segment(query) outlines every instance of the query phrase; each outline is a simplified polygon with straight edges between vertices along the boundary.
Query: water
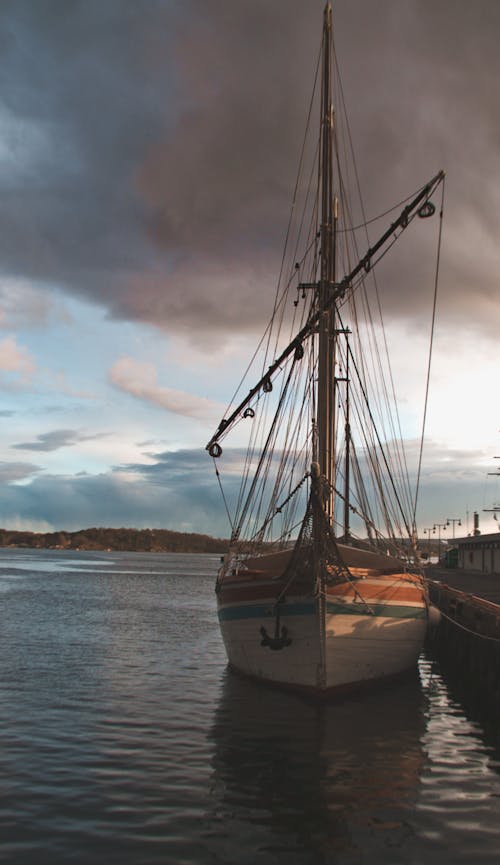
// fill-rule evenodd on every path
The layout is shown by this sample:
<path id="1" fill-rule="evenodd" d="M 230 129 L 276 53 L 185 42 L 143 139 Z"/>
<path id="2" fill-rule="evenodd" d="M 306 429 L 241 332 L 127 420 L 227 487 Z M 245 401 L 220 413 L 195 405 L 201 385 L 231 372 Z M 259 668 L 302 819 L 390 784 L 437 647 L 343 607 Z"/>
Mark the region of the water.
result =
<path id="1" fill-rule="evenodd" d="M 214 864 L 247 865 L 331 865 L 413 865 L 497 863 L 500 838 L 500 747 L 498 719 L 478 717 L 453 695 L 430 661 L 422 659 L 419 677 L 393 688 L 321 708 L 229 675 L 216 621 L 213 580 L 219 559 L 207 556 L 0 550 L 0 862 L 28 865 L 118 864 L 125 865 Z"/>

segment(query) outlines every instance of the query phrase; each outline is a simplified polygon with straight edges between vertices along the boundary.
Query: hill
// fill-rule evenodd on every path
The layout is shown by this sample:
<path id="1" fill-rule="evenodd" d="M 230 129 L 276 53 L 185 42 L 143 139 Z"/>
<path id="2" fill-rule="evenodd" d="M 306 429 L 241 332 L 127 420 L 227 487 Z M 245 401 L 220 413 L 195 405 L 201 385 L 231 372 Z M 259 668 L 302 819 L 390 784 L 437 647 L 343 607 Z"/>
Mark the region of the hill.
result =
<path id="1" fill-rule="evenodd" d="M 227 541 L 196 533 L 183 533 L 162 529 L 106 528 L 90 528 L 73 532 L 60 531 L 45 533 L 0 529 L 0 546 L 11 547 L 83 550 L 97 550 L 149 552 L 223 553 L 227 547 Z"/>

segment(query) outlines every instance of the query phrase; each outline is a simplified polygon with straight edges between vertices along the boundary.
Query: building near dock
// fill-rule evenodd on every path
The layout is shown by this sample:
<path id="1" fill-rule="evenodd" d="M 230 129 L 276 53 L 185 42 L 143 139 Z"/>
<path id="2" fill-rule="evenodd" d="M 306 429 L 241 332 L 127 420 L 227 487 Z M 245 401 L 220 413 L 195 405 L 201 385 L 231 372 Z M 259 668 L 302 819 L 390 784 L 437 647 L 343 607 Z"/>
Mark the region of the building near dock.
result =
<path id="1" fill-rule="evenodd" d="M 457 564 L 459 568 L 486 573 L 497 573 L 500 577 L 500 532 L 489 534 L 473 535 L 462 538 L 455 539 L 454 543 L 458 546 L 458 560 Z"/>

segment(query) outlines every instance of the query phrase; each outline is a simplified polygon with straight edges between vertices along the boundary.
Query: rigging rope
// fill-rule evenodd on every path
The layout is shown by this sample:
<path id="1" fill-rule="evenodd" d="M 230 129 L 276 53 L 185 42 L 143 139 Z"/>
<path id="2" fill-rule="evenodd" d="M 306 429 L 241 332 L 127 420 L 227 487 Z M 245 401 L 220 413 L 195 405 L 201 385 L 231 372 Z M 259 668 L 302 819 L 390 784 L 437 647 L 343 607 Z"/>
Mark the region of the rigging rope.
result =
<path id="1" fill-rule="evenodd" d="M 299 333 L 265 371 L 272 350 L 277 356 L 280 341 L 289 322 L 286 312 L 287 302 L 296 280 L 305 300 L 307 288 L 313 288 L 318 269 L 318 202 L 311 193 L 314 169 L 319 169 L 317 145 L 309 178 L 304 167 L 306 140 L 310 132 L 312 96 L 307 120 L 271 318 L 240 384 L 228 407 L 228 413 L 260 349 L 264 356 L 261 380 L 220 425 L 210 442 L 218 442 L 246 416 L 245 407 L 252 405 L 254 420 L 233 523 L 223 494 L 234 540 L 244 535 L 263 541 L 280 534 L 279 540 L 290 536 L 300 496 L 295 496 L 297 482 L 307 472 L 307 451 L 314 447 L 316 413 L 313 363 L 306 389 L 311 388 L 312 410 L 293 402 L 298 396 L 300 373 L 294 374 L 295 359 L 287 370 L 292 351 L 304 350 L 305 338 L 314 336 L 319 314 L 314 308 L 312 291 L 308 293 L 310 301 L 294 312 L 292 327 L 302 315 Z M 409 535 L 413 503 L 407 476 L 408 489 L 396 490 L 392 473 L 397 467 L 403 476 L 404 455 L 400 452 L 394 425 L 390 420 L 389 394 L 386 385 L 382 394 L 374 394 L 373 406 L 382 432 L 368 430 L 376 422 L 368 403 L 378 374 L 384 375 L 385 362 L 373 349 L 375 323 L 366 295 L 361 301 L 361 314 L 367 322 L 369 356 L 367 366 L 361 359 L 355 370 L 361 386 L 361 393 L 355 409 L 374 478 L 373 484 L 367 486 L 359 466 L 354 481 L 357 493 L 357 503 L 364 512 L 365 523 L 379 536 L 375 523 L 385 521 L 388 534 L 396 541 L 395 528 L 402 535 L 399 508 Z M 412 198 L 408 198 L 371 220 L 366 219 L 341 81 L 337 71 L 348 139 L 341 135 L 344 152 L 350 148 L 364 223 L 354 228 L 339 228 L 345 239 L 344 264 L 347 257 L 346 277 L 334 286 L 328 306 L 343 306 L 344 300 L 354 307 L 356 292 L 364 283 L 365 277 L 385 255 L 417 213 L 412 211 L 424 197 L 428 200 L 440 179 L 439 175 L 420 189 L 413 201 L 373 247 L 369 243 L 367 231 L 368 252 L 360 259 L 355 231 L 390 213 Z M 278 407 L 273 409 L 274 397 L 268 398 L 265 385 L 277 371 L 287 379 L 278 396 Z M 343 181 L 337 145 L 336 150 L 341 211 L 345 210 L 352 225 L 351 206 Z M 268 530 L 273 519 L 284 507 L 284 511 L 277 521 L 276 532 Z M 305 199 L 301 217 L 297 212 L 299 192 Z M 382 443 L 390 423 L 393 442 Z M 306 419 L 308 432 L 305 444 L 300 440 Z M 383 463 L 389 472 L 390 482 L 383 480 Z M 299 242 L 306 247 L 305 255 L 298 257 Z M 353 252 L 360 263 L 354 268 L 350 262 Z M 286 260 L 292 253 L 293 263 L 288 271 Z M 313 94 L 316 89 L 319 64 L 318 58 Z M 369 497 L 376 500 L 372 508 L 367 501 Z M 221 480 L 216 466 L 217 478 L 222 491 Z M 309 282 L 304 277 L 309 265 Z M 357 310 L 352 310 L 352 317 L 357 320 Z M 394 386 L 391 373 L 392 395 L 394 400 Z M 256 464 L 256 473 L 251 475 L 251 468 Z M 356 459 L 352 443 L 351 458 Z M 305 190 L 299 188 L 303 177 Z M 306 211 L 311 213 L 307 224 Z M 289 410 L 287 421 L 284 410 Z"/>
<path id="2" fill-rule="evenodd" d="M 338 229 L 338 233 L 353 233 L 361 229 L 365 228 L 369 225 L 387 216 L 394 211 L 399 209 L 404 204 L 411 200 L 411 199 L 415 193 L 413 193 L 404 198 L 393 206 L 382 212 L 376 216 L 369 219 L 365 219 L 365 221 L 355 226 L 351 226 L 348 228 Z"/>
<path id="3" fill-rule="evenodd" d="M 232 534 L 234 530 L 233 520 L 232 521 L 230 512 L 224 492 L 216 460 L 217 459 L 213 458 L 214 466 L 219 486 L 227 515 L 231 529 Z"/>
<path id="4" fill-rule="evenodd" d="M 500 643 L 500 638 L 480 633 L 464 625 L 456 619 L 448 615 L 439 608 L 439 611 L 442 616 L 450 622 L 469 634 L 477 638 L 491 642 Z"/>
<path id="5" fill-rule="evenodd" d="M 369 403 L 369 400 L 354 356 L 350 347 L 348 345 L 347 350 L 351 358 L 365 403 L 368 414 L 372 423 L 377 441 L 384 464 L 388 472 L 390 484 L 391 485 L 407 532 L 409 536 L 412 534 L 402 506 L 398 492 L 395 486 L 385 450 L 382 444 Z M 339 316 L 340 321 L 342 321 Z"/>
<path id="6" fill-rule="evenodd" d="M 442 236 L 444 202 L 445 184 L 445 178 L 443 178 L 441 197 L 441 204 L 439 216 L 440 221 L 439 223 L 438 244 L 434 288 L 434 293 L 429 353 L 423 417 L 418 467 L 416 485 L 413 515 L 413 528 L 416 529 L 416 514 L 420 481 L 426 420 L 427 414 L 431 367 L 434 337 L 437 302 L 440 259 Z"/>
<path id="7" fill-rule="evenodd" d="M 232 542 L 238 538 L 255 489 L 264 460 L 269 451 L 269 445 L 275 430 L 281 407 L 286 396 L 296 362 L 294 357 L 290 371 L 283 388 L 276 413 L 272 422 L 253 480 L 243 508 L 239 518 L 238 525 L 234 527 Z"/>

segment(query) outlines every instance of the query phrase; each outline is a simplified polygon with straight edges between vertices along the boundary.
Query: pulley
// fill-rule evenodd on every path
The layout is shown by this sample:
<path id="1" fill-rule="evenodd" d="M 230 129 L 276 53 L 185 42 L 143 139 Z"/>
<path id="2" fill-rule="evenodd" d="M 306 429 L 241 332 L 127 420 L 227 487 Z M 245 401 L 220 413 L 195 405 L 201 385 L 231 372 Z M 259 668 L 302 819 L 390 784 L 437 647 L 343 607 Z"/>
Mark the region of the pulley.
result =
<path id="1" fill-rule="evenodd" d="M 254 418 L 255 416 L 255 412 L 251 407 L 247 407 L 249 408 L 246 408 L 243 414 L 244 419 L 245 418 Z"/>
<path id="2" fill-rule="evenodd" d="M 215 459 L 220 457 L 222 453 L 222 448 L 219 443 L 215 442 L 210 445 L 210 446 L 208 450 L 210 456 Z"/>
<path id="3" fill-rule="evenodd" d="M 430 201 L 426 201 L 417 211 L 419 218 L 427 218 L 433 216 L 435 212 L 435 205 Z"/>
<path id="4" fill-rule="evenodd" d="M 302 359 L 304 355 L 304 350 L 303 346 L 300 342 L 296 347 L 295 349 L 294 358 L 295 361 L 298 361 Z"/>
<path id="5" fill-rule="evenodd" d="M 269 393 L 273 390 L 273 386 L 270 378 L 265 378 L 263 382 L 262 388 L 265 393 Z"/>

